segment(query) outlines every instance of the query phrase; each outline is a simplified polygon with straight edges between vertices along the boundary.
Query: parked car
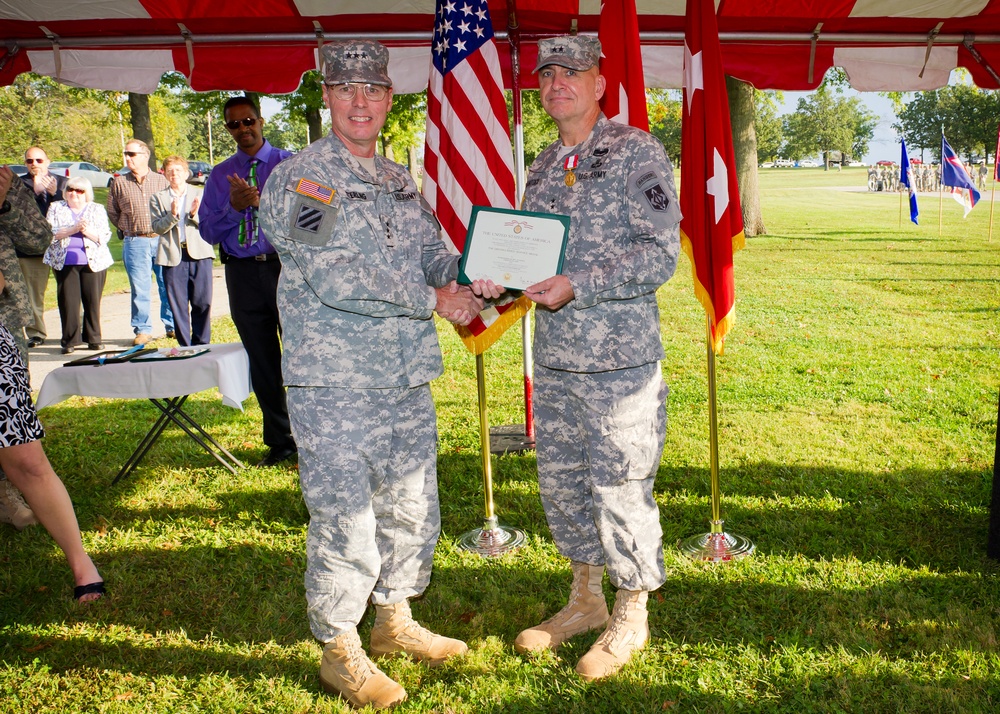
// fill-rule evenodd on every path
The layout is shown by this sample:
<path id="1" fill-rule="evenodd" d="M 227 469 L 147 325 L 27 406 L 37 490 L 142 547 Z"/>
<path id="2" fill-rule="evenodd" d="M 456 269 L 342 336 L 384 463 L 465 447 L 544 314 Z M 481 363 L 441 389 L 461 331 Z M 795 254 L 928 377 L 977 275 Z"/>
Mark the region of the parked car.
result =
<path id="1" fill-rule="evenodd" d="M 775 162 L 775 166 L 780 167 L 793 167 L 794 163 L 792 160 L 779 158 Z"/>
<path id="2" fill-rule="evenodd" d="M 798 166 L 804 168 L 815 168 L 820 165 L 815 161 L 810 159 L 799 161 Z"/>
<path id="3" fill-rule="evenodd" d="M 848 168 L 849 167 L 864 167 L 867 165 L 863 162 L 857 161 L 851 161 L 847 163 Z"/>
<path id="4" fill-rule="evenodd" d="M 876 163 L 877 166 L 894 166 L 895 162 L 888 160 L 881 160 L 877 162 Z"/>
<path id="5" fill-rule="evenodd" d="M 772 161 L 767 161 L 760 164 L 760 168 L 773 168 L 776 164 Z"/>
<path id="6" fill-rule="evenodd" d="M 22 176 L 27 175 L 28 171 L 27 167 L 22 164 L 8 164 L 12 171 L 18 176 Z"/>
<path id="7" fill-rule="evenodd" d="M 188 162 L 189 168 L 191 175 L 186 182 L 197 185 L 204 185 L 208 177 L 212 170 L 212 165 L 203 161 L 192 160 Z"/>
<path id="8" fill-rule="evenodd" d="M 68 177 L 80 177 L 87 178 L 95 188 L 106 187 L 113 181 L 114 175 L 103 170 L 93 164 L 85 162 L 73 162 L 57 161 L 50 164 L 49 169 L 51 172 L 64 175 Z"/>

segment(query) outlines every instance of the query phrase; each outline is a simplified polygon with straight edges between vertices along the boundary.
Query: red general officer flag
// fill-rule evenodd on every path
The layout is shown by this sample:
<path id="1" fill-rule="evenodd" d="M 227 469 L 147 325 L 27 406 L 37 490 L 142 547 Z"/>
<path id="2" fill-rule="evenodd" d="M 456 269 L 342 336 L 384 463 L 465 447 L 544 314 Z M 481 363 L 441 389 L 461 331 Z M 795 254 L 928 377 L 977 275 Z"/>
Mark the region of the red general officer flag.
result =
<path id="1" fill-rule="evenodd" d="M 711 347 L 721 354 L 725 337 L 735 321 L 735 294 L 733 272 L 733 252 L 743 247 L 744 237 L 728 104 L 713 0 L 687 0 L 685 32 L 681 181 L 680 203 L 683 216 L 681 223 L 682 246 L 692 263 L 696 295 L 709 315 Z"/>
<path id="2" fill-rule="evenodd" d="M 515 189 L 509 127 L 497 49 L 486 0 L 469 0 L 460 5 L 450 0 L 438 0 L 433 40 L 428 95 L 423 195 L 434 210 L 448 239 L 459 253 L 464 247 L 473 205 L 514 209 Z M 525 313 L 530 303 L 523 297 L 512 303 L 485 310 L 467 327 L 457 326 L 458 333 L 470 351 L 480 355 L 511 325 Z"/>
<path id="3" fill-rule="evenodd" d="M 598 38 L 601 42 L 602 54 L 600 70 L 607 83 L 605 92 L 600 102 L 604 114 L 612 121 L 639 128 L 645 131 L 649 130 L 648 117 L 635 0 L 606 0 L 601 8 Z"/>

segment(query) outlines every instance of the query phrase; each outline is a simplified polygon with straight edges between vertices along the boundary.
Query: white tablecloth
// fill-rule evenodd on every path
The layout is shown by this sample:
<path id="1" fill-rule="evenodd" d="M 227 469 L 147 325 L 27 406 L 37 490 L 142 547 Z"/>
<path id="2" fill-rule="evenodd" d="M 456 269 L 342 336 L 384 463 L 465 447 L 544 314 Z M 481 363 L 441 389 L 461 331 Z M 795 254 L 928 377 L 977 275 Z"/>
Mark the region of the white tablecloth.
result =
<path id="1" fill-rule="evenodd" d="M 171 359 L 90 366 L 60 367 L 47 375 L 39 392 L 35 407 L 40 409 L 74 396 L 132 399 L 166 398 L 187 395 L 213 388 L 217 388 L 225 405 L 242 410 L 242 403 L 250 394 L 249 364 L 247 355 L 241 343 L 206 345 L 210 352 L 186 359 Z"/>

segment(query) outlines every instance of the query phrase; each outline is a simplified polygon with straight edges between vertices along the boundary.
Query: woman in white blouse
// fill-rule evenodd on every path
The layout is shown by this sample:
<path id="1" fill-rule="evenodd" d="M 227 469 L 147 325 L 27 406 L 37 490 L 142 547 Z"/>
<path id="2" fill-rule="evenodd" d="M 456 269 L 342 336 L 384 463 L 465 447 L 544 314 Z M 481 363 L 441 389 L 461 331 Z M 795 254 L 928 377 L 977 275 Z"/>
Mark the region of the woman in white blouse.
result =
<path id="1" fill-rule="evenodd" d="M 44 263 L 52 267 L 56 277 L 58 305 L 62 328 L 61 345 L 63 354 L 69 354 L 84 341 L 91 350 L 103 349 L 100 321 L 100 306 L 108 267 L 114 262 L 108 247 L 111 235 L 107 213 L 102 205 L 94 202 L 92 185 L 86 178 L 74 177 L 69 179 L 64 189 L 65 200 L 51 204 L 47 217 L 53 229 L 53 240 L 43 258 Z M 81 341 L 81 304 L 83 312 Z"/>

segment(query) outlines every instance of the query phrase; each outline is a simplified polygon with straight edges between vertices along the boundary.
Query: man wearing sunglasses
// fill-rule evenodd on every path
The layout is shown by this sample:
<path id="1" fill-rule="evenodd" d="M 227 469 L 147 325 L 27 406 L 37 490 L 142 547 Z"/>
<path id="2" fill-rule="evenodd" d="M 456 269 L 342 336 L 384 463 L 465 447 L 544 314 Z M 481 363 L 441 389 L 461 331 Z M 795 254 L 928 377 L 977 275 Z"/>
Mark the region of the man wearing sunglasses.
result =
<path id="1" fill-rule="evenodd" d="M 151 170 L 149 163 L 151 152 L 146 142 L 132 138 L 126 144 L 124 154 L 128 172 L 115 179 L 108 190 L 107 211 L 110 221 L 123 235 L 122 258 L 131 287 L 131 325 L 135 335 L 133 344 L 144 345 L 152 339 L 151 295 L 152 285 L 151 275 L 155 276 L 160 299 L 160 315 L 167 337 L 174 338 L 174 325 L 161 267 L 155 261 L 160 236 L 153 231 L 149 202 L 155 194 L 168 188 L 169 184 L 163 175 Z"/>
<path id="2" fill-rule="evenodd" d="M 233 97 L 225 103 L 223 113 L 225 125 L 237 146 L 235 154 L 214 167 L 205 184 L 202 202 L 198 212 L 202 238 L 211 244 L 218 244 L 225 269 L 231 316 L 249 357 L 251 383 L 262 411 L 264 444 L 270 449 L 257 466 L 274 466 L 296 454 L 296 446 L 290 428 L 285 390 L 281 370 L 281 334 L 276 295 L 281 266 L 275 251 L 261 227 L 258 218 L 260 192 L 275 166 L 292 153 L 272 147 L 262 135 L 264 122 L 254 101 L 246 97 Z"/>
<path id="3" fill-rule="evenodd" d="M 362 648 L 357 629 L 370 601 L 376 610 L 369 651 L 374 658 L 405 654 L 433 666 L 468 650 L 464 642 L 435 634 L 414 621 L 408 601 L 427 589 L 440 523 L 436 466 L 437 441 L 436 422 L 429 382 L 443 372 L 433 313 L 466 325 L 484 305 L 469 289 L 456 286 L 457 262 L 439 237 L 438 225 L 406 169 L 374 153 L 392 101 L 391 81 L 387 73 L 388 51 L 375 41 L 351 41 L 324 45 L 324 100 L 331 113 L 332 132 L 279 166 L 270 178 L 261 201 L 261 220 L 281 256 L 284 271 L 278 299 L 286 330 L 283 363 L 292 427 L 300 449 L 299 472 L 303 496 L 310 514 L 307 547 L 306 593 L 311 630 L 325 645 L 320 668 L 321 686 L 359 707 L 387 708 L 405 699 L 404 688 L 376 668 Z"/>
<path id="4" fill-rule="evenodd" d="M 18 260 L 27 290 L 32 314 L 31 322 L 24 327 L 30 349 L 43 344 L 47 335 L 44 320 L 44 296 L 51 270 L 42 260 L 43 254 L 29 255 L 17 250 Z M 24 184 L 30 190 L 43 217 L 47 215 L 49 207 L 53 202 L 63 200 L 63 191 L 68 177 L 53 174 L 49 170 L 50 160 L 45 151 L 39 147 L 32 146 L 25 151 L 24 160 L 28 173 L 21 177 Z"/>

